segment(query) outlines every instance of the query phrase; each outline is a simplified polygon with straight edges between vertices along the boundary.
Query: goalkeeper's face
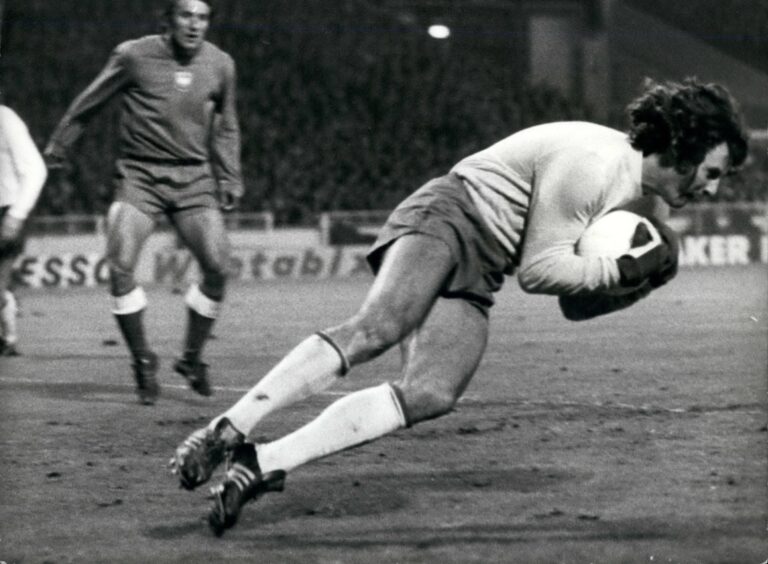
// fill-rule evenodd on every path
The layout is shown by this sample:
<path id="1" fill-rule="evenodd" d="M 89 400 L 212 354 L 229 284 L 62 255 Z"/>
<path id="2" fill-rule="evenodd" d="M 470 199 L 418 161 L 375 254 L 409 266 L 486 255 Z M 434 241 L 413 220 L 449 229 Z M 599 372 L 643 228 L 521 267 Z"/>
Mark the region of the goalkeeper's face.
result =
<path id="1" fill-rule="evenodd" d="M 205 39 L 210 23 L 210 7 L 207 2 L 200 0 L 177 0 L 170 16 L 170 31 L 172 39 L 177 46 L 188 53 L 193 54 L 199 50 Z"/>
<path id="2" fill-rule="evenodd" d="M 728 146 L 726 143 L 721 143 L 709 151 L 702 162 L 698 166 L 683 173 L 675 172 L 670 174 L 666 181 L 660 182 L 655 191 L 666 203 L 675 208 L 679 208 L 689 203 L 700 199 L 703 194 L 713 197 L 716 195 L 721 178 L 730 172 L 730 162 Z"/>

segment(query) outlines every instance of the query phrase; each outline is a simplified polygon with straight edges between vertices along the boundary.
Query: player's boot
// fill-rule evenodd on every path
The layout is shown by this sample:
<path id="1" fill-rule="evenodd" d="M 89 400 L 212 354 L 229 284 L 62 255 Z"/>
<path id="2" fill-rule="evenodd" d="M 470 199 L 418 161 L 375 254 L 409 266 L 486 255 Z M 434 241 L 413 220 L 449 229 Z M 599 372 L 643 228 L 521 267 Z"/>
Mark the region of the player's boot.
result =
<path id="1" fill-rule="evenodd" d="M 174 363 L 174 370 L 186 379 L 189 387 L 194 391 L 203 396 L 211 396 L 212 392 L 207 375 L 207 371 L 208 365 L 196 359 L 180 358 Z"/>
<path id="2" fill-rule="evenodd" d="M 238 519 L 241 508 L 249 501 L 254 501 L 265 493 L 283 491 L 286 472 L 278 470 L 262 474 L 258 464 L 255 445 L 251 443 L 245 443 L 236 448 L 232 453 L 231 464 L 223 482 L 211 489 L 211 495 L 213 502 L 208 518 L 210 528 L 216 536 L 220 536 L 228 529 L 234 526 Z"/>
<path id="3" fill-rule="evenodd" d="M 0 356 L 9 357 L 16 357 L 21 356 L 21 353 L 15 344 L 6 343 L 0 350 Z"/>
<path id="4" fill-rule="evenodd" d="M 132 366 L 136 385 L 136 390 L 140 403 L 147 405 L 153 405 L 159 396 L 160 389 L 155 377 L 159 367 L 159 363 L 157 355 L 150 350 L 136 357 Z"/>
<path id="5" fill-rule="evenodd" d="M 178 475 L 181 487 L 191 490 L 208 481 L 216 467 L 221 464 L 232 450 L 244 442 L 244 435 L 232 427 L 226 418 L 222 418 L 217 424 L 213 430 L 207 427 L 195 431 L 190 435 L 178 446 L 170 463 L 173 473 Z"/>
<path id="6" fill-rule="evenodd" d="M 7 342 L 4 338 L 0 337 L 0 357 L 12 357 L 21 356 L 20 352 L 14 343 Z"/>

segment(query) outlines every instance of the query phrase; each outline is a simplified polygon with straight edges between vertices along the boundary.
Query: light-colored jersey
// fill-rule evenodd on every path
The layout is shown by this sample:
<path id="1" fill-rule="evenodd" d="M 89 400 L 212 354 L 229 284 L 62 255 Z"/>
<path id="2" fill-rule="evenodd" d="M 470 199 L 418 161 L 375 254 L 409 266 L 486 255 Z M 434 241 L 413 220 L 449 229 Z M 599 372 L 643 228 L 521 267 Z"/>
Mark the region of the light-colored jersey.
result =
<path id="1" fill-rule="evenodd" d="M 614 209 L 629 207 L 643 198 L 641 184 L 642 154 L 631 147 L 626 134 L 607 127 L 585 122 L 557 122 L 528 128 L 460 161 L 452 170 L 460 176 L 487 225 L 509 255 L 510 274 L 518 267 L 518 280 L 523 289 L 531 293 L 566 294 L 607 289 L 618 286 L 619 274 L 616 259 L 601 257 L 580 257 L 575 254 L 575 244 L 590 223 Z"/>
<path id="2" fill-rule="evenodd" d="M 122 109 L 119 136 L 119 148 L 122 157 L 150 160 L 210 162 L 219 184 L 228 184 L 232 192 L 242 194 L 240 151 L 240 133 L 236 110 L 236 74 L 234 61 L 228 54 L 209 42 L 204 42 L 198 53 L 187 63 L 177 60 L 168 41 L 161 35 L 152 35 L 122 43 L 115 49 L 106 65 L 90 85 L 72 103 L 53 134 L 47 149 L 55 154 L 65 153 L 76 141 L 92 117 L 116 95 L 122 95 Z"/>
<path id="3" fill-rule="evenodd" d="M 47 172 L 44 162 L 24 122 L 15 112 L 6 106 L 0 104 L 0 208 L 9 207 L 8 214 L 18 219 L 25 220 L 37 201 L 45 181 Z"/>

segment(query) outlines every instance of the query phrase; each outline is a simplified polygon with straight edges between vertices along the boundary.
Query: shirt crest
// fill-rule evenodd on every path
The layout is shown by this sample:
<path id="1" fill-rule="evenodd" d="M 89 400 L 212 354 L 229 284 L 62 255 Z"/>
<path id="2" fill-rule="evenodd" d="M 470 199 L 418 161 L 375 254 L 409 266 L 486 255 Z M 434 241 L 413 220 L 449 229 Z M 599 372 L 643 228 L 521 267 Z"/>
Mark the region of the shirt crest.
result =
<path id="1" fill-rule="evenodd" d="M 188 91 L 192 84 L 193 80 L 193 76 L 192 72 L 186 71 L 176 71 L 174 74 L 174 84 L 177 90 L 184 92 Z"/>

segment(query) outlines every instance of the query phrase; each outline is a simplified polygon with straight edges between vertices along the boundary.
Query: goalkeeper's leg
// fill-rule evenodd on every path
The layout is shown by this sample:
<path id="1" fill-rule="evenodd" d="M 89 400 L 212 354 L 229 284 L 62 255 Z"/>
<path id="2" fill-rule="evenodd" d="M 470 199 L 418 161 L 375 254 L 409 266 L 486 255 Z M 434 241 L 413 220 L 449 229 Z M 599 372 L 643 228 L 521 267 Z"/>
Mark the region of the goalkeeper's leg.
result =
<path id="1" fill-rule="evenodd" d="M 484 351 L 487 339 L 488 321 L 486 315 L 464 300 L 438 299 L 427 320 L 410 341 L 402 380 L 395 384 L 385 384 L 354 392 L 336 401 L 310 423 L 282 438 L 242 452 L 235 451 L 232 467 L 221 484 L 212 489 L 214 503 L 209 515 L 209 523 L 217 536 L 234 525 L 244 504 L 270 491 L 281 491 L 286 474 L 303 464 L 377 439 L 406 426 L 445 414 L 451 410 L 475 372 Z"/>
<path id="2" fill-rule="evenodd" d="M 246 437 L 266 415 L 327 388 L 352 367 L 376 357 L 401 341 L 424 321 L 454 261 L 446 245 L 436 238 L 415 234 L 398 239 L 387 252 L 383 263 L 371 288 L 358 313 L 342 324 L 326 330 L 304 340 L 239 401 L 222 415 Z M 420 264 L 420 269 L 413 269 L 412 264 Z"/>
<path id="3" fill-rule="evenodd" d="M 474 374 L 485 349 L 488 331 L 488 319 L 485 314 L 464 300 L 439 298 L 422 327 L 415 331 L 409 343 L 401 380 L 393 385 L 395 402 L 404 419 L 397 428 L 441 416 L 452 410 Z M 378 422 L 379 416 L 391 409 L 383 402 L 375 403 L 373 409 L 363 392 L 355 392 L 334 403 L 318 418 L 301 429 L 281 439 L 258 447 L 260 464 L 263 471 L 283 470 L 287 472 L 307 462 L 375 439 L 395 429 Z M 384 418 L 393 421 L 398 418 L 393 414 Z"/>
<path id="4" fill-rule="evenodd" d="M 382 265 L 371 289 L 359 312 L 343 324 L 305 339 L 233 406 L 210 423 L 206 433 L 216 435 L 231 427 L 236 437 L 248 437 L 262 419 L 276 410 L 291 404 L 329 387 L 351 367 L 375 357 L 399 342 L 420 325 L 432 306 L 445 278 L 453 266 L 453 258 L 447 246 L 437 238 L 414 234 L 397 239 L 387 251 Z M 183 483 L 194 482 L 196 486 L 209 478 L 214 466 L 222 461 L 220 456 L 213 457 L 214 463 L 204 472 L 192 471 L 193 478 L 184 479 L 186 460 L 212 459 L 206 455 L 200 455 L 185 442 L 178 449 L 173 463 Z M 413 269 L 412 264 L 419 264 L 421 268 Z"/>

